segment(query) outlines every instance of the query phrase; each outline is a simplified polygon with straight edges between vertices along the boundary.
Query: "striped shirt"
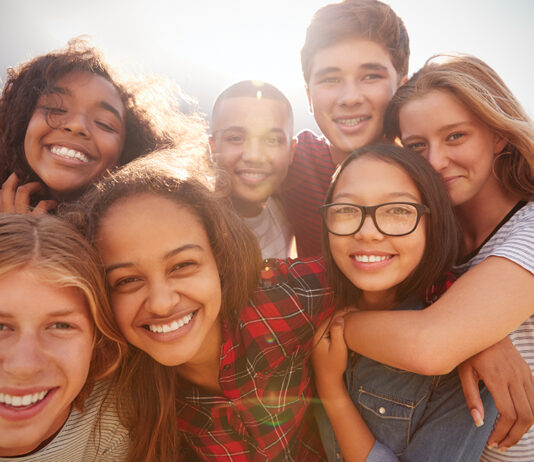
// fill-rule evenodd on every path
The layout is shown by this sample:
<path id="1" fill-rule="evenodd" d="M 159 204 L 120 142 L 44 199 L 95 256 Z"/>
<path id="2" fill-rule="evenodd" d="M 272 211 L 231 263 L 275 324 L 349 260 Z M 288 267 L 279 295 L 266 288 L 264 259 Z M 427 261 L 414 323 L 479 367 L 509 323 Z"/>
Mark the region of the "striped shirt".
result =
<path id="1" fill-rule="evenodd" d="M 468 262 L 458 267 L 461 271 L 465 271 L 482 261 L 489 256 L 499 256 L 509 259 L 534 274 L 534 202 L 528 202 L 506 221 Z M 502 453 L 486 448 L 480 460 L 482 462 L 520 462 L 534 461 L 534 427 L 532 427 L 517 444 Z M 534 314 L 508 336 L 534 372 Z"/>
<path id="2" fill-rule="evenodd" d="M 249 304 L 240 311 L 237 325 L 224 325 L 219 375 L 220 394 L 214 395 L 182 379 L 177 380 L 178 427 L 188 442 L 205 460 L 241 462 L 288 461 L 315 462 L 325 460 L 314 418 L 308 406 L 313 393 L 310 355 L 315 328 L 333 312 L 331 292 L 326 286 L 324 261 L 311 259 L 302 262 L 296 261 L 268 260 L 262 274 L 260 284 Z"/>
<path id="3" fill-rule="evenodd" d="M 243 220 L 255 235 L 262 252 L 263 258 L 277 258 L 284 259 L 289 257 L 292 242 L 293 234 L 290 224 L 282 207 L 277 198 L 272 196 L 267 199 L 266 204 L 259 215 L 255 217 L 243 217 Z"/>
<path id="4" fill-rule="evenodd" d="M 60 431 L 52 441 L 39 451 L 26 456 L 6 458 L 0 457 L 0 461 L 5 462 L 114 462 L 124 461 L 129 446 L 128 431 L 120 424 L 116 410 L 111 404 L 102 407 L 108 391 L 107 383 L 99 382 L 95 386 L 85 405 L 84 412 L 73 409 Z"/>
<path id="5" fill-rule="evenodd" d="M 321 219 L 318 208 L 324 203 L 325 196 L 330 184 L 332 176 L 335 170 L 335 166 L 332 161 L 326 138 L 316 136 L 313 132 L 306 130 L 299 133 L 297 137 L 298 141 L 293 160 L 280 194 L 284 206 L 295 235 L 298 257 L 303 258 L 321 255 Z"/>

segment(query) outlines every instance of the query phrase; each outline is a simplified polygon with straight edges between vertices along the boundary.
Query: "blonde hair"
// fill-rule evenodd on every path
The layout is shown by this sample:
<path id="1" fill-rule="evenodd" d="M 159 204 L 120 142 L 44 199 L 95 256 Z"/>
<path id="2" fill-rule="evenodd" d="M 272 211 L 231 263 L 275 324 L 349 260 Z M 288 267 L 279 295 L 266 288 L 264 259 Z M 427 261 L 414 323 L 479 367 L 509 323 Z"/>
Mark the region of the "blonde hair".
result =
<path id="1" fill-rule="evenodd" d="M 420 98 L 432 91 L 438 90 L 450 93 L 495 134 L 506 139 L 507 143 L 502 152 L 496 157 L 494 172 L 507 190 L 529 200 L 534 194 L 534 124 L 512 93 L 495 71 L 483 61 L 475 57 L 467 55 L 437 55 L 430 58 L 421 69 L 412 76 L 404 85 L 400 87 L 390 103 L 385 116 L 384 128 L 386 136 L 391 139 L 400 137 L 399 114 L 402 107 L 410 101 Z"/>
<path id="2" fill-rule="evenodd" d="M 94 336 L 94 349 L 87 381 L 73 403 L 76 408 L 81 410 L 96 381 L 108 377 L 117 368 L 123 353 L 123 344 L 119 332 L 103 318 L 99 314 L 102 308 L 108 304 L 103 273 L 97 254 L 86 241 L 73 227 L 57 218 L 47 215 L 37 216 L 14 214 L 0 214 L 0 278 L 11 272 L 25 268 L 31 269 L 41 281 L 62 287 L 73 287 L 79 290 L 85 299 L 90 314 L 97 327 Z M 106 337 L 101 332 L 106 332 Z"/>

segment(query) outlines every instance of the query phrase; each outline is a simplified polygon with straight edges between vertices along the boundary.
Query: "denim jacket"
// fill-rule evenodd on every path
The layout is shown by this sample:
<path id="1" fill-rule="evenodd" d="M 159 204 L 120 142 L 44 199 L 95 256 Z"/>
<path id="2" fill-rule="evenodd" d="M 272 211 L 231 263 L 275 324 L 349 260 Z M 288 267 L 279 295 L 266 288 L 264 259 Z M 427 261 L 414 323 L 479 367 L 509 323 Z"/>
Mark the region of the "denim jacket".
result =
<path id="1" fill-rule="evenodd" d="M 478 461 L 491 431 L 497 412 L 490 394 L 484 386 L 481 390 L 485 413 L 485 424 L 477 429 L 466 405 L 459 378 L 456 370 L 444 376 L 425 376 L 387 366 L 352 352 L 346 372 L 347 388 L 358 410 L 377 440 L 366 462 L 406 461 L 459 462 Z M 343 460 L 325 411 L 320 409 L 316 413 L 323 442 L 330 462 Z M 423 303 L 411 300 L 400 305 L 395 309 L 424 309 Z"/>

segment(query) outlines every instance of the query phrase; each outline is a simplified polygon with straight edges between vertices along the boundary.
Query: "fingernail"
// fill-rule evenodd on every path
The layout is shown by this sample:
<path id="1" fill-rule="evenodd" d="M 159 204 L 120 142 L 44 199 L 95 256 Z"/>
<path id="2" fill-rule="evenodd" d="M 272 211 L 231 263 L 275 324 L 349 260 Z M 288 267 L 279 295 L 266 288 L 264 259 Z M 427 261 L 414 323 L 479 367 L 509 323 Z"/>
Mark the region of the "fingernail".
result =
<path id="1" fill-rule="evenodd" d="M 472 409 L 471 412 L 472 417 L 477 428 L 482 426 L 484 423 L 484 422 L 480 413 L 477 409 Z"/>
<path id="2" fill-rule="evenodd" d="M 344 325 L 344 318 L 345 317 L 341 316 L 337 318 L 336 318 L 333 323 L 335 325 Z"/>
<path id="3" fill-rule="evenodd" d="M 500 453 L 506 452 L 505 451 L 509 448 L 502 446 L 504 447 L 500 447 L 496 450 Z"/>
<path id="4" fill-rule="evenodd" d="M 492 442 L 490 443 L 488 442 L 487 446 L 489 449 L 493 449 L 497 447 L 498 445 L 496 443 Z"/>

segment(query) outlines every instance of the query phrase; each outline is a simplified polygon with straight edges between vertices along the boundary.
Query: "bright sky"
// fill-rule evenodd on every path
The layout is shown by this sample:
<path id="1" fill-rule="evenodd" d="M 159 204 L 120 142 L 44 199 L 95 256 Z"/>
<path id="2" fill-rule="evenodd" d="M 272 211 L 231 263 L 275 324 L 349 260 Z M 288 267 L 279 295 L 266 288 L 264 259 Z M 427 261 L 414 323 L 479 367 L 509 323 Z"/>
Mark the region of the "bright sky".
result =
<path id="1" fill-rule="evenodd" d="M 198 100 L 203 111 L 208 112 L 217 94 L 228 85 L 243 79 L 262 79 L 274 84 L 287 94 L 293 104 L 296 116 L 296 128 L 313 127 L 313 118 L 308 114 L 300 68 L 300 51 L 307 25 L 314 11 L 331 1 L 316 0 L 95 0 L 82 2 L 78 0 L 0 0 L 0 76 L 4 79 L 6 68 L 41 53 L 64 46 L 69 38 L 84 34 L 91 35 L 95 44 L 104 49 L 110 61 L 138 70 L 166 75 L 176 80 L 184 90 Z M 534 117 L 534 61 L 531 48 L 534 43 L 534 0 L 385 0 L 403 18 L 410 34 L 412 55 L 410 65 L 410 73 L 418 69 L 431 54 L 447 51 L 466 52 L 477 55 L 495 68 L 530 113 Z"/>

